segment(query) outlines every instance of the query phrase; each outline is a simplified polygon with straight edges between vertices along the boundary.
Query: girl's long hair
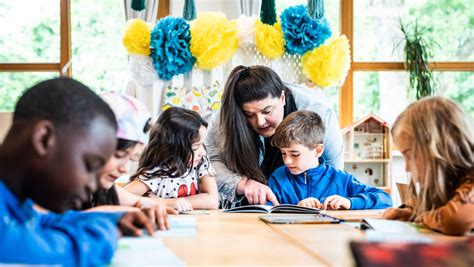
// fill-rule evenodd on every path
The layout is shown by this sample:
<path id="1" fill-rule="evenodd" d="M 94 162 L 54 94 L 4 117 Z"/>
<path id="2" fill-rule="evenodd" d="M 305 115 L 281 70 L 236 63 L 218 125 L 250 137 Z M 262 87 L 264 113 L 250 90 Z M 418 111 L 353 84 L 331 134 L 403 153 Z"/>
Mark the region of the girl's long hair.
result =
<path id="1" fill-rule="evenodd" d="M 270 96 L 275 98 L 281 96 L 283 91 L 287 95 L 292 93 L 285 86 L 280 78 L 274 71 L 267 67 L 261 66 L 237 66 L 230 74 L 226 82 L 222 98 L 222 104 L 220 116 L 220 124 L 222 128 L 222 135 L 224 139 L 223 146 L 228 167 L 232 170 L 262 183 L 266 183 L 266 178 L 259 165 L 259 141 L 258 136 L 249 125 L 247 119 L 242 110 L 242 105 L 248 102 L 261 100 Z"/>
<path id="2" fill-rule="evenodd" d="M 412 152 L 409 164 L 412 174 L 409 193 L 411 198 L 415 200 L 413 220 L 422 212 L 431 210 L 446 204 L 454 195 L 455 191 L 465 180 L 467 175 L 473 171 L 473 163 L 474 159 L 473 152 L 474 147 L 472 125 L 467 115 L 453 102 L 442 97 L 428 97 L 413 103 L 397 117 L 392 129 L 392 135 L 394 139 L 403 138 L 412 144 Z M 415 164 L 415 157 L 420 157 L 425 167 L 424 178 L 420 176 Z M 419 188 L 415 188 L 415 184 L 419 184 Z"/>
<path id="3" fill-rule="evenodd" d="M 207 122 L 197 113 L 187 109 L 176 107 L 170 107 L 161 114 L 156 123 L 151 130 L 149 143 L 140 157 L 138 171 L 130 178 L 133 180 L 139 176 L 150 178 L 159 176 L 172 178 L 181 177 L 189 171 L 189 163 L 194 161 L 194 155 L 192 149 L 192 145 L 200 139 L 200 131 L 201 126 L 207 127 Z"/>

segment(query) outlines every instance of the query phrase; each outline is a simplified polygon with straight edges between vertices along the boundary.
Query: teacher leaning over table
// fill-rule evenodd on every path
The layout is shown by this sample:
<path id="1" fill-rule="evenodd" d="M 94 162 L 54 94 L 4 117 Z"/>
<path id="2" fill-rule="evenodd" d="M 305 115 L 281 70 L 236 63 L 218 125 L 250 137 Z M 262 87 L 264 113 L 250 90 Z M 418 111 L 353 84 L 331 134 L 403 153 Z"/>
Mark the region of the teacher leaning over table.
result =
<path id="1" fill-rule="evenodd" d="M 271 145 L 271 139 L 277 127 L 288 114 L 300 110 L 310 110 L 319 114 L 323 119 L 327 132 L 324 142 L 325 149 L 323 157 L 327 163 L 339 169 L 343 169 L 343 141 L 336 115 L 321 92 L 298 85 L 283 82 L 280 78 L 272 69 L 262 66 L 237 66 L 230 74 L 224 89 L 221 109 L 212 119 L 206 142 L 209 157 L 216 172 L 216 180 L 218 185 L 221 209 L 248 204 L 265 204 L 269 201 L 275 204 L 279 204 L 270 188 L 266 185 L 267 179 L 277 168 L 283 165 L 281 154 L 279 150 Z"/>

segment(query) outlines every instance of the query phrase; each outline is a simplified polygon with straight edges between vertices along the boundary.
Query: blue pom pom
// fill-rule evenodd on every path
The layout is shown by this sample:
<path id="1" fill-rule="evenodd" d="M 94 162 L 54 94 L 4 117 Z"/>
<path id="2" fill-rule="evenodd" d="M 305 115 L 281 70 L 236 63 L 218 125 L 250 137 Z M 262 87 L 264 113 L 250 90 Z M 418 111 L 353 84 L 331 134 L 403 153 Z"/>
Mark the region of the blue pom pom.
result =
<path id="1" fill-rule="evenodd" d="M 192 69 L 196 60 L 192 55 L 190 51 L 190 43 L 191 37 L 189 24 L 184 19 L 180 18 L 167 17 L 160 20 L 151 33 L 150 48 L 154 66 L 161 80 L 170 80 L 174 76 L 188 72 Z"/>
<path id="2" fill-rule="evenodd" d="M 281 21 L 282 30 L 284 34 L 284 38 L 286 43 L 286 49 L 289 54 L 298 54 L 302 55 L 306 52 L 320 46 L 327 39 L 331 36 L 331 31 L 328 23 L 326 19 L 312 19 L 308 14 L 305 6 L 300 5 L 298 6 L 290 7 L 283 11 L 280 17 Z"/>

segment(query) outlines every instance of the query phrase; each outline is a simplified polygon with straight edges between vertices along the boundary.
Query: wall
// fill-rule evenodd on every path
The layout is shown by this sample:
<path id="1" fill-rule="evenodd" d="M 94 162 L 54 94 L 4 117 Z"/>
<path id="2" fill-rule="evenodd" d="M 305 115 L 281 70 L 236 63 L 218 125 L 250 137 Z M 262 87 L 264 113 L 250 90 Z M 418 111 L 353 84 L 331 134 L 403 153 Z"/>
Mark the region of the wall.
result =
<path id="1" fill-rule="evenodd" d="M 0 143 L 2 143 L 5 136 L 7 132 L 11 125 L 12 115 L 12 113 L 8 112 L 0 112 Z"/>

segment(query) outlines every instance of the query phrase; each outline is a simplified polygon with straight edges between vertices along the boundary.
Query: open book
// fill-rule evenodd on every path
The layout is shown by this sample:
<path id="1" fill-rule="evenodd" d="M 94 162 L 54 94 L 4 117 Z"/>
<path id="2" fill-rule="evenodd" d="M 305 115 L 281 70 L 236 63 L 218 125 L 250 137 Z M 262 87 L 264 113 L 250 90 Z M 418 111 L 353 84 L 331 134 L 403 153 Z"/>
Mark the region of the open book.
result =
<path id="1" fill-rule="evenodd" d="M 223 212 L 238 213 L 289 213 L 312 214 L 319 214 L 322 210 L 315 208 L 311 208 L 294 205 L 288 204 L 282 204 L 277 206 L 263 205 L 252 205 L 242 206 L 234 208 L 224 210 Z"/>

